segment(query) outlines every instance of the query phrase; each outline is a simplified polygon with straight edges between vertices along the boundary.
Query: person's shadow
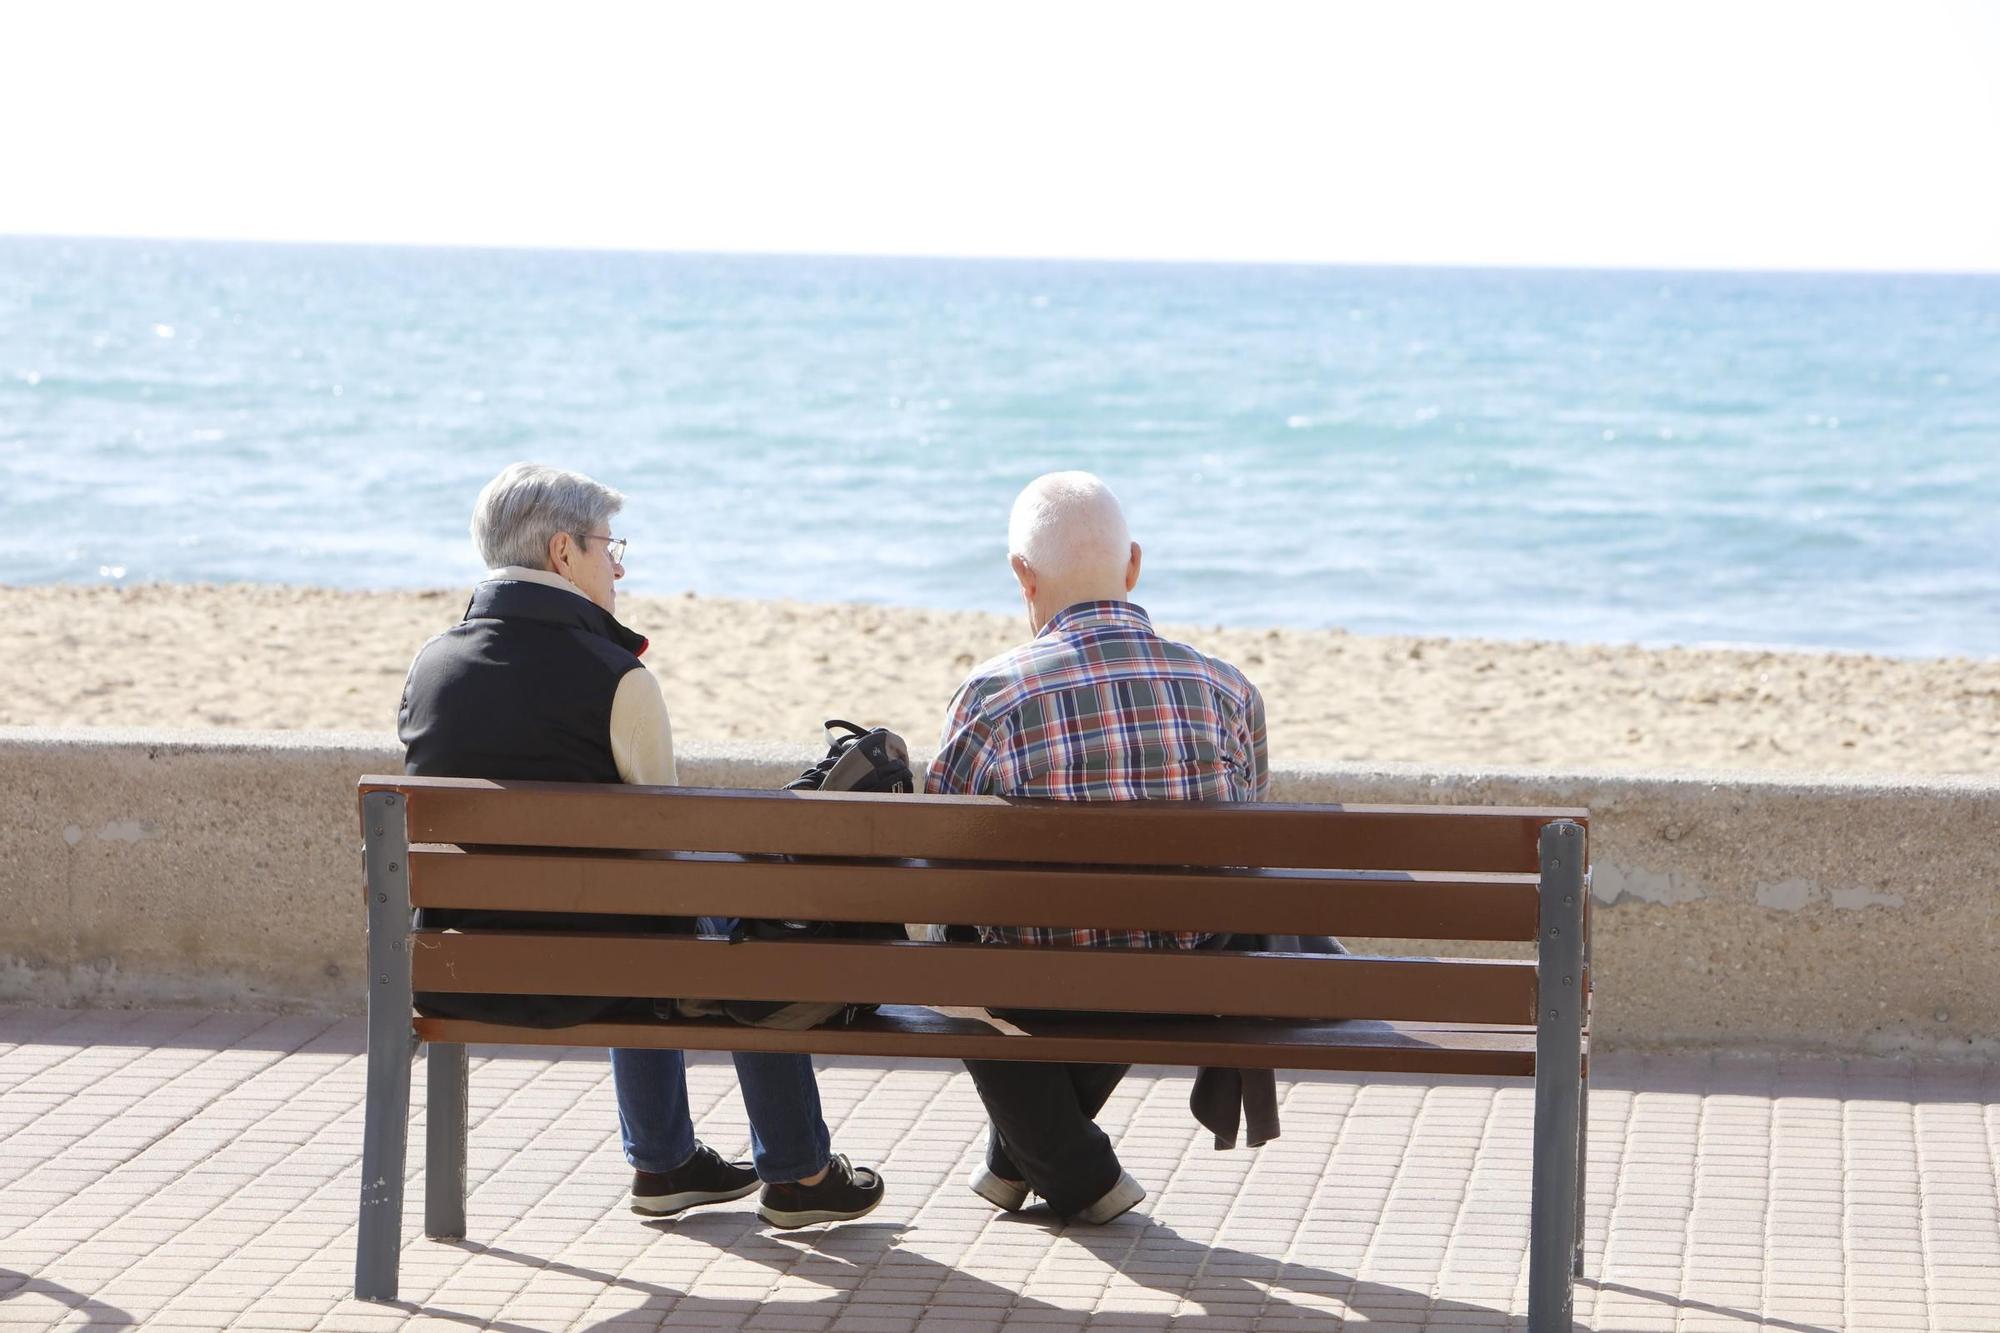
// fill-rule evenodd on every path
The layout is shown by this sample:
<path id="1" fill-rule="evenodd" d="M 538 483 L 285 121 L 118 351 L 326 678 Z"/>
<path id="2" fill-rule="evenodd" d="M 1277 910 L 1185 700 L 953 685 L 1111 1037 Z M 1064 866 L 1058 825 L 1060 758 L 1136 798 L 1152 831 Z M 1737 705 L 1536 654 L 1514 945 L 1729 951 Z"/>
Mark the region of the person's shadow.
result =
<path id="1" fill-rule="evenodd" d="M 66 1329 L 113 1329 L 134 1327 L 138 1321 L 129 1312 L 96 1300 L 74 1290 L 45 1279 L 6 1269 L 0 1269 L 0 1303 L 28 1297 L 40 1297 L 67 1308 L 73 1314 L 49 1320 L 52 1327 L 58 1323 Z M 0 1316 L 0 1324 L 12 1321 Z M 75 1315 L 81 1315 L 83 1322 L 76 1322 Z"/>
<path id="2" fill-rule="evenodd" d="M 1100 1261 L 1105 1272 L 1175 1301 L 1176 1309 L 1118 1311 L 1105 1319 L 1123 1329 L 1145 1331 L 1237 1327 L 1256 1319 L 1327 1326 L 1329 1299 L 1344 1305 L 1346 1322 L 1431 1323 L 1441 1327 L 1524 1327 L 1525 1316 L 1487 1305 L 1451 1300 L 1290 1260 L 1190 1240 L 1155 1219 L 1144 1223 L 1062 1229 L 1064 1237 Z M 645 1225 L 702 1241 L 795 1279 L 821 1280 L 828 1290 L 820 1299 L 775 1304 L 773 1312 L 837 1319 L 850 1305 L 880 1306 L 891 1296 L 914 1317 L 927 1309 L 948 1309 L 986 1320 L 1034 1311 L 1038 1324 L 1062 1308 L 899 1246 L 904 1227 L 891 1223 L 858 1223 L 804 1233 L 766 1232 L 753 1216 L 717 1213 Z M 743 1303 L 688 1295 L 672 1287 L 471 1242 L 450 1242 L 465 1251 L 645 1294 L 646 1300 L 586 1329 L 628 1324 L 707 1324 L 743 1316 Z M 447 1302 L 397 1303 L 413 1313 L 513 1333 L 541 1333 L 532 1326 L 449 1309 Z M 1695 1309 L 1760 1322 L 1759 1314 L 1612 1283 L 1599 1287 L 1659 1301 L 1662 1314 Z M 1035 1209 L 1012 1222 L 1049 1231 L 1062 1228 L 1054 1216 Z M 1760 1326 L 1800 1333 L 1839 1333 L 1821 1326 L 1767 1319 Z M 879 1294 L 871 1300 L 871 1278 L 884 1279 Z M 1617 1333 L 1609 1324 L 1593 1333 Z M 1200 1310 L 1179 1310 L 1184 1301 Z"/>

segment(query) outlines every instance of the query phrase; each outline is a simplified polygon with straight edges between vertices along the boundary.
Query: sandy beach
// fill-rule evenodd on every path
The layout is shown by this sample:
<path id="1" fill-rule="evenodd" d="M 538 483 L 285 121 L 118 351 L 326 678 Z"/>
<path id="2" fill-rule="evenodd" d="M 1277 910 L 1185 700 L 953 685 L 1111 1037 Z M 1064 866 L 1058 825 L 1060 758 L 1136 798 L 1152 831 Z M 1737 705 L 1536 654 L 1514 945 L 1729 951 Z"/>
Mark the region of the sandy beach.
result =
<path id="1" fill-rule="evenodd" d="M 1848 654 L 1681 649 L 1359 635 L 1320 630 L 1218 628 L 1174 623 L 1170 608 L 1155 608 L 1166 633 L 1238 663 L 1266 694 L 1274 762 L 1379 761 L 1516 767 L 1779 770 L 1830 773 L 1993 773 L 2000 765 L 2000 660 L 1900 659 Z M 393 729 L 401 682 L 414 649 L 462 612 L 464 591 L 358 592 L 260 585 L 99 587 L 0 587 L 0 725 Z M 653 640 L 646 662 L 661 678 L 680 740 L 765 739 L 816 746 L 821 718 L 839 716 L 895 728 L 928 750 L 956 685 L 971 665 L 1025 637 L 1021 619 L 978 613 L 685 596 L 623 598 L 620 617 Z"/>

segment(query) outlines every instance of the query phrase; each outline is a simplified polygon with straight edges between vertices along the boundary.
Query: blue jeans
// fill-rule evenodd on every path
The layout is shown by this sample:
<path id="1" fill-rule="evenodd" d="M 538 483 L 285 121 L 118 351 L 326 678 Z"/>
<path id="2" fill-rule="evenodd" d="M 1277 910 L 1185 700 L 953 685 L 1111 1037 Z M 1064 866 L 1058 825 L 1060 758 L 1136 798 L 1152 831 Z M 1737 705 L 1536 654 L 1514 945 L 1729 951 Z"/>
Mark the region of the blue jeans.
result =
<path id="1" fill-rule="evenodd" d="M 759 1178 L 768 1182 L 795 1181 L 818 1173 L 829 1161 L 830 1137 L 825 1125 L 810 1056 L 790 1054 L 736 1053 L 732 1055 L 750 1126 L 753 1161 Z M 696 1149 L 696 1141 L 687 1097 L 684 1054 L 678 1050 L 614 1049 L 610 1052 L 625 1158 L 637 1170 L 663 1174 L 686 1162 Z M 705 933 L 726 933 L 736 925 L 731 919 L 703 918 L 699 925 Z"/>

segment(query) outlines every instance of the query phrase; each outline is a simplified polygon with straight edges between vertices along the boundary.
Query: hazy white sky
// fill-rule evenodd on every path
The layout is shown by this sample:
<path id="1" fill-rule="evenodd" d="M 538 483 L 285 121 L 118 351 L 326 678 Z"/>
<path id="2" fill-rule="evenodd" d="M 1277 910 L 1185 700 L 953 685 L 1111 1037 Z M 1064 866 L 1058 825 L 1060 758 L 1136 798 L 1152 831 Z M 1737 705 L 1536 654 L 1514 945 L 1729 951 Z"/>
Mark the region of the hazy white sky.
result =
<path id="1" fill-rule="evenodd" d="M 1367 3 L 700 4 L 62 3 L 9 6 L 0 29 L 0 232 L 742 250 L 1443 263 L 2000 270 L 2000 3 Z"/>

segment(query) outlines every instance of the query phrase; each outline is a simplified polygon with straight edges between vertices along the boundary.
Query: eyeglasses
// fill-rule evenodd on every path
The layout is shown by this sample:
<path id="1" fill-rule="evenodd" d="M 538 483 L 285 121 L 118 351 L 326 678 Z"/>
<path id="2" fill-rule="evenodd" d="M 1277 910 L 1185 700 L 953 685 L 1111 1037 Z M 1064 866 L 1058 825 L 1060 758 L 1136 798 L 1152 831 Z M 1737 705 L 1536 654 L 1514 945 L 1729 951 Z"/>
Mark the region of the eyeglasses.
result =
<path id="1" fill-rule="evenodd" d="M 585 543 L 592 539 L 604 541 L 613 564 L 622 564 L 629 540 L 604 534 L 584 533 L 580 532 L 573 534 Z"/>

